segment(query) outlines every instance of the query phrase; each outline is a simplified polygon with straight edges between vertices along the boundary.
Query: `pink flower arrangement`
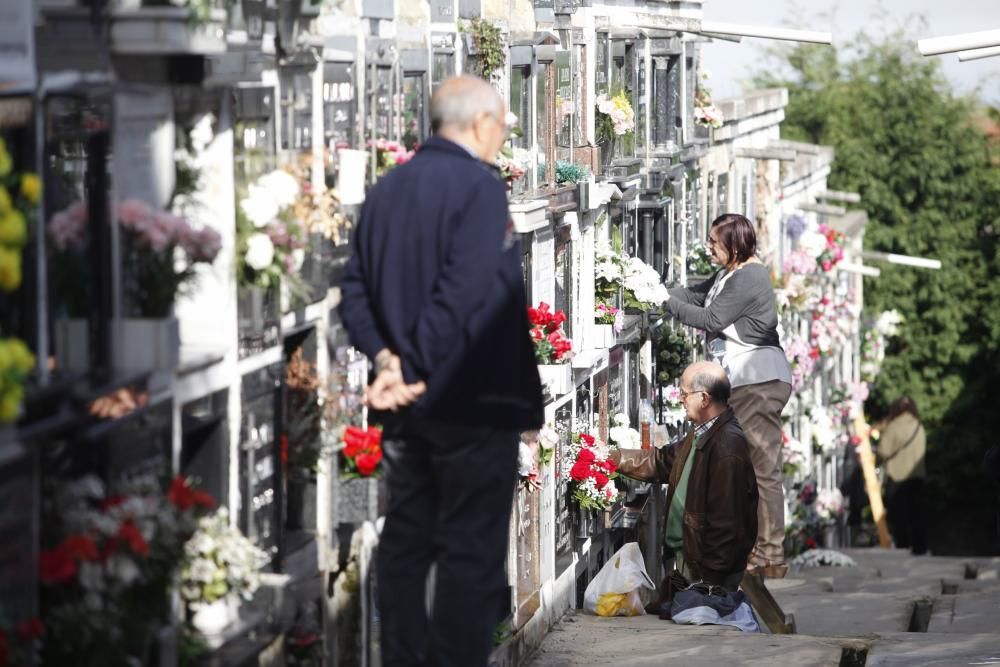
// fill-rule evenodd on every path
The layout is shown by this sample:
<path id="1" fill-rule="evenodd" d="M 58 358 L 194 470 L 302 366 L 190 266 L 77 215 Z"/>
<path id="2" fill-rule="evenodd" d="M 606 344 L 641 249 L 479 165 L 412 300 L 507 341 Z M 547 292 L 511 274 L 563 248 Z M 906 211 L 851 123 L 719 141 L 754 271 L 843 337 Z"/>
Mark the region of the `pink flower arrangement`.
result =
<path id="1" fill-rule="evenodd" d="M 815 362 L 818 355 L 814 355 L 814 349 L 807 340 L 799 336 L 792 336 L 784 345 L 786 357 L 791 365 L 792 373 L 792 384 L 793 392 L 798 392 L 812 376 L 815 369 Z"/>
<path id="2" fill-rule="evenodd" d="M 816 259 L 817 263 L 823 271 L 828 272 L 832 270 L 843 258 L 843 251 L 844 235 L 824 224 L 818 226 L 818 232 L 826 238 L 826 248 Z"/>
<path id="3" fill-rule="evenodd" d="M 393 168 L 401 165 L 409 161 L 415 153 L 415 151 L 408 151 L 403 145 L 398 142 L 384 139 L 376 139 L 378 140 L 368 142 L 366 147 L 370 149 L 374 147 L 377 153 L 377 164 L 376 171 L 378 176 L 382 175 Z"/>
<path id="4" fill-rule="evenodd" d="M 79 252 L 84 249 L 86 242 L 86 223 L 88 218 L 86 206 L 83 202 L 76 202 L 64 210 L 57 213 L 51 218 L 47 226 L 47 231 L 50 239 L 56 248 L 61 252 L 68 250 Z"/>
<path id="5" fill-rule="evenodd" d="M 798 275 L 808 275 L 816 273 L 818 269 L 817 261 L 805 251 L 801 249 L 797 249 L 786 258 L 783 264 L 783 272 Z"/>
<path id="6" fill-rule="evenodd" d="M 634 112 L 630 102 L 623 91 L 612 97 L 602 94 L 597 99 L 597 109 L 599 113 L 605 115 L 610 121 L 614 135 L 621 136 L 633 131 L 635 127 L 635 121 Z"/>
<path id="7" fill-rule="evenodd" d="M 221 236 L 211 228 L 194 229 L 185 218 L 157 209 L 138 199 L 126 199 L 119 204 L 115 212 L 117 221 L 122 231 L 123 266 L 128 273 L 125 283 L 125 292 L 130 305 L 140 310 L 143 317 L 167 317 L 177 294 L 195 276 L 193 264 L 213 262 L 221 248 Z M 88 212 L 85 203 L 78 202 L 52 216 L 47 225 L 47 233 L 55 250 L 66 255 L 56 265 L 56 269 L 70 272 L 85 265 L 87 259 L 81 256 L 87 245 Z M 82 315 L 83 302 L 80 293 L 82 277 L 68 272 L 64 279 L 55 281 L 68 293 L 62 295 L 71 305 L 70 310 L 76 315 Z M 176 268 L 176 249 L 186 254 L 187 266 L 181 269 Z"/>

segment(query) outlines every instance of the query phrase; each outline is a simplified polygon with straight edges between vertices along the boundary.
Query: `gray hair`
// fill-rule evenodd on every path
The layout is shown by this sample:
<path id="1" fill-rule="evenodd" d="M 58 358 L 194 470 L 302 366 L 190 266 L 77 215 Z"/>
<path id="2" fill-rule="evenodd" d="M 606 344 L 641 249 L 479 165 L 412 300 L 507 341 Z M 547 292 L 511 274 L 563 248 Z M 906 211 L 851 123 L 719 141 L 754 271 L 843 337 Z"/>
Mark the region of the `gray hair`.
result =
<path id="1" fill-rule="evenodd" d="M 434 94 L 431 101 L 430 112 L 432 131 L 438 132 L 445 128 L 455 129 L 460 131 L 468 129 L 480 114 L 500 114 L 502 110 L 502 99 L 496 89 L 483 79 L 469 75 L 461 75 L 445 80 Z"/>
<path id="2" fill-rule="evenodd" d="M 731 393 L 731 387 L 730 382 L 722 367 L 713 364 L 718 370 L 713 369 L 707 366 L 698 368 L 694 373 L 691 380 L 692 391 L 704 391 L 709 395 L 713 403 L 724 405 L 728 403 Z"/>

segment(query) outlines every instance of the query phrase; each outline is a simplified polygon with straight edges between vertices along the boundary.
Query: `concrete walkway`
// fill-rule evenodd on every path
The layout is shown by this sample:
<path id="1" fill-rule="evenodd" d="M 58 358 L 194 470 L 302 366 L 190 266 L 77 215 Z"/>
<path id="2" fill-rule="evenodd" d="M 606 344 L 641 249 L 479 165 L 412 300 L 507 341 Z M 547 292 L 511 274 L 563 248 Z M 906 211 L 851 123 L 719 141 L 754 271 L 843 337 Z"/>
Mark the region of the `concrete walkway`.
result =
<path id="1" fill-rule="evenodd" d="M 534 667 L 601 665 L 791 665 L 897 666 L 928 665 L 1000 665 L 1000 559 L 971 559 L 910 556 L 908 552 L 875 549 L 845 551 L 858 562 L 858 568 L 815 568 L 791 573 L 787 579 L 770 581 L 768 587 L 786 613 L 794 614 L 799 635 L 746 634 L 719 626 L 679 626 L 652 616 L 608 619 L 572 612 L 550 633 L 528 664 Z"/>

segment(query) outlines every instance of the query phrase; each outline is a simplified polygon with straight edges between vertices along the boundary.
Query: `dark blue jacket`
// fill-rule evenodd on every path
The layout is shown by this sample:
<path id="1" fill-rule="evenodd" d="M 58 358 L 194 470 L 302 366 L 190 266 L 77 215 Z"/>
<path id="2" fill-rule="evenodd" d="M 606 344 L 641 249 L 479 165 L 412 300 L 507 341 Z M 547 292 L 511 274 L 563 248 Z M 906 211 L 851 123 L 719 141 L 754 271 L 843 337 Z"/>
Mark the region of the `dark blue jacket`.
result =
<path id="1" fill-rule="evenodd" d="M 355 234 L 353 252 L 342 280 L 339 313 L 354 345 L 371 359 L 384 347 L 400 355 L 406 382 L 427 381 L 427 391 L 412 407 L 412 414 L 446 422 L 525 430 L 539 428 L 543 422 L 543 399 L 529 330 L 519 248 L 508 213 L 505 185 L 493 169 L 471 156 L 462 146 L 434 136 L 423 145 L 411 161 L 388 172 L 369 192 Z"/>

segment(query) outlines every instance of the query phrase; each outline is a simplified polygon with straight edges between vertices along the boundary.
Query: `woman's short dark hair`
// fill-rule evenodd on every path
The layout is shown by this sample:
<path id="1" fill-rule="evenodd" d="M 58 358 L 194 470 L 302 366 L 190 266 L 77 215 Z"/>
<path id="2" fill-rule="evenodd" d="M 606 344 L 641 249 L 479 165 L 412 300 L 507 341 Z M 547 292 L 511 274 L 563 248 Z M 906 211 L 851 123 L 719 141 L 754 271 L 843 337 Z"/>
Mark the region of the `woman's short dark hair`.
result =
<path id="1" fill-rule="evenodd" d="M 711 228 L 717 230 L 718 240 L 729 256 L 730 263 L 743 263 L 755 255 L 757 243 L 753 225 L 744 215 L 727 213 L 716 218 L 712 223 Z"/>
<path id="2" fill-rule="evenodd" d="M 919 413 L 915 402 L 910 396 L 903 396 L 894 401 L 890 407 L 887 419 L 892 420 L 904 413 L 909 413 L 914 417 L 919 419 Z"/>

